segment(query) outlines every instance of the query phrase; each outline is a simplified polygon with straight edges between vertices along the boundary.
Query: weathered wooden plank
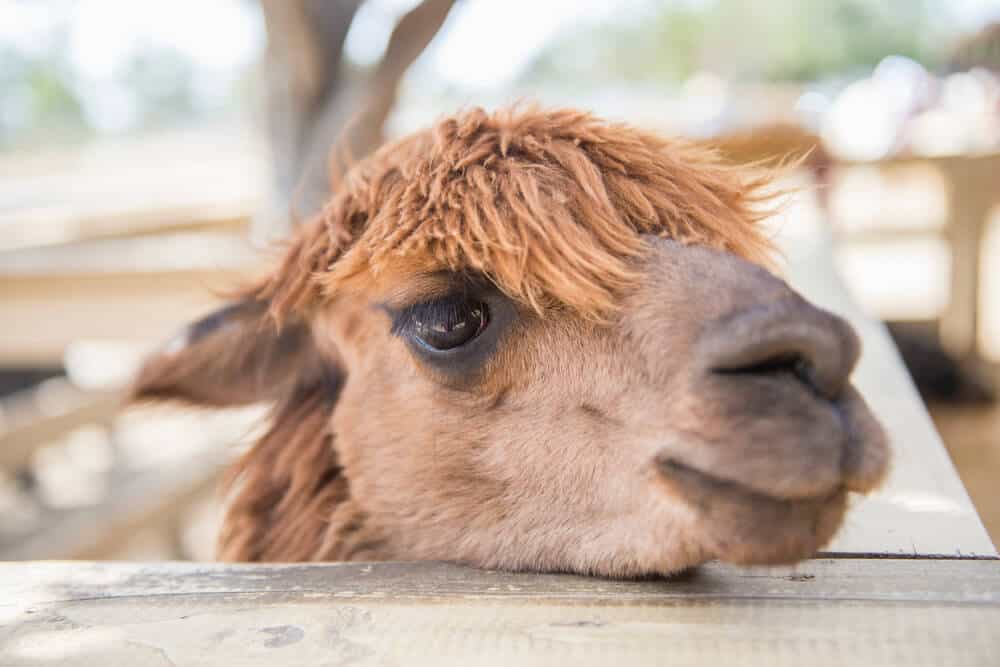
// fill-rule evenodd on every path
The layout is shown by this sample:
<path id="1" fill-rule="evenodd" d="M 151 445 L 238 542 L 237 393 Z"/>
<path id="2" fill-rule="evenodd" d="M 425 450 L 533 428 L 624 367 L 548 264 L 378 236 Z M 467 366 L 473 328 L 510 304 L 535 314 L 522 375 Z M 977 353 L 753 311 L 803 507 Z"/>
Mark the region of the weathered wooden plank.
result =
<path id="1" fill-rule="evenodd" d="M 179 596 L 200 597 L 252 595 L 300 595 L 315 599 L 385 599 L 436 602 L 465 599 L 562 601 L 584 601 L 590 604 L 656 604 L 671 600 L 696 598 L 926 602 L 973 603 L 1000 606 L 1000 559 L 890 559 L 821 558 L 786 567 L 738 567 L 714 562 L 669 579 L 658 578 L 620 581 L 563 574 L 542 574 L 489 571 L 433 561 L 405 562 L 299 564 L 145 563 L 66 562 L 54 561 L 0 563 L 0 609 L 33 604 L 120 598 L 153 603 L 157 598 Z"/>
<path id="2" fill-rule="evenodd" d="M 233 665 L 315 664 L 406 665 L 680 664 L 821 665 L 988 665 L 1000 654 L 1000 564 L 994 561 L 823 560 L 791 569 L 745 570 L 710 564 L 693 576 L 675 580 L 617 582 L 568 576 L 484 572 L 434 563 L 215 567 L 172 564 L 160 567 L 61 563 L 0 566 L 0 662 L 6 665 L 66 664 Z"/>
<path id="3" fill-rule="evenodd" d="M 420 606 L 409 604 L 343 601 L 330 605 L 309 601 L 276 601 L 264 606 L 252 600 L 193 608 L 182 599 L 172 599 L 152 609 L 139 609 L 124 600 L 109 604 L 84 602 L 35 613 L 31 622 L 4 629 L 0 657 L 8 667 L 48 664 L 72 665 L 265 665 L 430 665 L 436 667 L 479 665 L 705 665 L 790 665 L 988 666 L 1000 655 L 1000 609 L 900 603 L 735 602 L 703 601 L 656 606 L 527 605 L 513 613 L 507 607 L 469 602 L 451 606 Z"/>

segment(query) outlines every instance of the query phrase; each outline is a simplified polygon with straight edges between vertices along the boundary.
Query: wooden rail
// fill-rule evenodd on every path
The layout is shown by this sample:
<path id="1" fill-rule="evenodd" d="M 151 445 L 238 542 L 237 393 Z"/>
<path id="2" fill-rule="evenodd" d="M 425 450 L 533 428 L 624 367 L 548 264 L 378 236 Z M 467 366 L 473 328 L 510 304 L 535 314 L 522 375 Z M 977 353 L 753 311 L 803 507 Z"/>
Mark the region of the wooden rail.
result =
<path id="1" fill-rule="evenodd" d="M 45 407 L 45 401 L 40 399 L 37 390 L 28 390 L 11 397 L 0 405 L 4 421 L 0 426 L 0 469 L 15 470 L 25 467 L 38 448 L 63 436 L 82 425 L 108 423 L 121 408 L 122 396 L 121 391 L 85 391 L 74 386 L 66 379 L 55 379 L 47 381 L 49 391 L 55 390 L 59 393 L 57 406 Z"/>
<path id="2" fill-rule="evenodd" d="M 69 507 L 52 507 L 46 504 L 37 487 L 22 489 L 24 500 L 32 505 L 34 517 L 29 521 L 21 520 L 4 526 L 0 534 L 0 560 L 60 558 L 109 558 L 125 552 L 133 536 L 141 530 L 158 532 L 176 544 L 179 520 L 193 503 L 213 492 L 222 467 L 228 460 L 230 446 L 237 443 L 228 435 L 215 433 L 210 426 L 194 446 L 186 442 L 183 456 L 170 457 L 156 465 L 133 465 L 113 447 L 115 454 L 111 469 L 100 475 L 99 482 L 103 492 L 95 503 Z M 12 476 L 25 471 L 39 472 L 32 458 L 44 447 L 59 446 L 62 440 L 81 427 L 101 424 L 108 432 L 112 445 L 116 444 L 116 417 L 122 408 L 123 394 L 121 390 L 90 392 L 77 388 L 64 379 L 48 380 L 42 389 L 25 391 L 3 403 L 4 425 L 0 429 L 0 470 Z M 152 417 L 154 423 L 166 424 L 171 417 L 169 413 Z M 173 556 L 184 555 L 178 551 Z"/>
<path id="3" fill-rule="evenodd" d="M 79 246 L 48 247 L 0 255 L 0 321 L 12 324 L 0 328 L 0 366 L 59 365 L 69 345 L 76 340 L 118 341 L 133 344 L 153 345 L 168 338 L 177 327 L 215 307 L 220 301 L 219 293 L 251 278 L 260 268 L 261 259 L 238 234 L 203 234 L 165 235 L 97 241 Z"/>
<path id="4" fill-rule="evenodd" d="M 214 491 L 222 465 L 227 461 L 224 450 L 215 449 L 147 470 L 117 469 L 105 480 L 108 491 L 99 503 L 66 510 L 44 509 L 29 529 L 17 535 L 6 544 L 0 543 L 0 560 L 61 559 L 96 559 L 113 557 L 126 549 L 130 540 L 138 531 L 152 529 L 167 534 L 171 541 L 176 540 L 177 521 L 194 501 Z M 171 557 L 182 557 L 182 553 L 174 553 Z"/>
<path id="5" fill-rule="evenodd" d="M 672 580 L 616 581 L 570 576 L 487 572 L 438 563 L 363 563 L 290 566 L 58 563 L 0 566 L 0 662 L 11 664 L 279 665 L 284 664 L 419 665 L 805 665 L 994 665 L 1000 649 L 1000 562 L 993 560 L 816 559 L 791 568 L 742 569 L 714 563 Z"/>

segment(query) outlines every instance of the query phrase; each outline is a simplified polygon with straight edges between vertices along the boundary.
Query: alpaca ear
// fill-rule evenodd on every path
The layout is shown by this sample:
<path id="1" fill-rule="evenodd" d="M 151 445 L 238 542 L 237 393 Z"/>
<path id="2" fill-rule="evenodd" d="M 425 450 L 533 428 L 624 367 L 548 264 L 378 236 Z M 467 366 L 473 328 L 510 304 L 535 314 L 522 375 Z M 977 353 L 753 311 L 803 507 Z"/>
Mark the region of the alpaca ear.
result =
<path id="1" fill-rule="evenodd" d="M 288 321 L 280 327 L 268 316 L 268 302 L 248 299 L 233 303 L 191 324 L 144 363 L 132 386 L 131 401 L 175 400 L 197 405 L 224 407 L 276 400 L 286 395 L 301 381 L 304 373 L 316 374 L 322 367 L 308 324 L 303 321 Z"/>

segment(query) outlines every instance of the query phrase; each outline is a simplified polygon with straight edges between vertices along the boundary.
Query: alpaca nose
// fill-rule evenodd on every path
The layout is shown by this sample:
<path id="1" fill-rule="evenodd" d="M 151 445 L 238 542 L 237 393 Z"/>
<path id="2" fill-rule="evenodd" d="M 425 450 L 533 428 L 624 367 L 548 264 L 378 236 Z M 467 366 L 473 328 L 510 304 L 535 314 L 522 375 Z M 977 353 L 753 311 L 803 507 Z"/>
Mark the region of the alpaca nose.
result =
<path id="1" fill-rule="evenodd" d="M 817 393 L 831 401 L 839 397 L 859 357 L 860 343 L 852 327 L 840 317 L 810 305 L 802 299 L 795 297 L 749 308 L 721 318 L 710 326 L 699 342 L 701 359 L 709 371 L 719 374 L 763 374 L 788 371 Z"/>

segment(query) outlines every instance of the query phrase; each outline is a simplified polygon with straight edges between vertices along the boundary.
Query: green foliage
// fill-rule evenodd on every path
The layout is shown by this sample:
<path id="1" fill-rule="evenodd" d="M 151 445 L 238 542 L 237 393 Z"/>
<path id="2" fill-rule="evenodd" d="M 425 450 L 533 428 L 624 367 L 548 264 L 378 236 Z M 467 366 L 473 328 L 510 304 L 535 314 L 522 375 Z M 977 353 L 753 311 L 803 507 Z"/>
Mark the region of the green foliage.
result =
<path id="1" fill-rule="evenodd" d="M 0 90 L 4 91 L 0 107 L 0 146 L 29 142 L 42 133 L 66 139 L 78 138 L 87 132 L 81 102 L 71 83 L 72 79 L 70 69 L 62 56 L 57 53 L 37 55 L 26 55 L 8 48 L 0 50 Z"/>
<path id="2" fill-rule="evenodd" d="M 198 72 L 188 56 L 172 47 L 148 44 L 122 56 L 120 63 L 96 86 L 73 67 L 66 54 L 64 26 L 58 26 L 30 50 L 20 50 L 0 43 L 0 149 L 77 141 L 93 135 L 97 130 L 92 121 L 94 114 L 106 113 L 101 107 L 110 91 L 122 124 L 116 131 L 135 131 L 181 125 L 235 113 L 248 105 L 250 89 L 247 83 L 250 72 L 243 72 L 232 81 L 223 76 L 215 77 L 220 89 L 198 87 Z"/>
<path id="3" fill-rule="evenodd" d="M 872 67 L 889 54 L 905 55 L 932 67 L 941 62 L 949 35 L 941 0 L 717 0 L 694 3 L 666 2 L 660 9 L 629 24 L 597 26 L 557 42 L 540 56 L 526 77 L 533 80 L 678 81 L 703 68 L 740 79 L 809 80 Z"/>
<path id="4" fill-rule="evenodd" d="M 196 116 L 198 111 L 197 96 L 193 86 L 194 73 L 192 65 L 181 52 L 166 47 L 150 47 L 133 54 L 117 78 L 122 87 L 130 92 L 136 103 L 137 119 L 136 125 L 144 128 L 161 126 L 184 121 Z"/>
<path id="5" fill-rule="evenodd" d="M 874 66 L 885 57 L 893 54 L 907 56 L 932 67 L 940 61 L 942 54 L 939 48 L 944 42 L 932 20 L 933 6 L 926 0 L 824 0 L 823 2 L 785 3 L 787 11 L 781 13 L 768 32 L 765 51 L 767 55 L 759 72 L 764 78 L 803 80 Z"/>

